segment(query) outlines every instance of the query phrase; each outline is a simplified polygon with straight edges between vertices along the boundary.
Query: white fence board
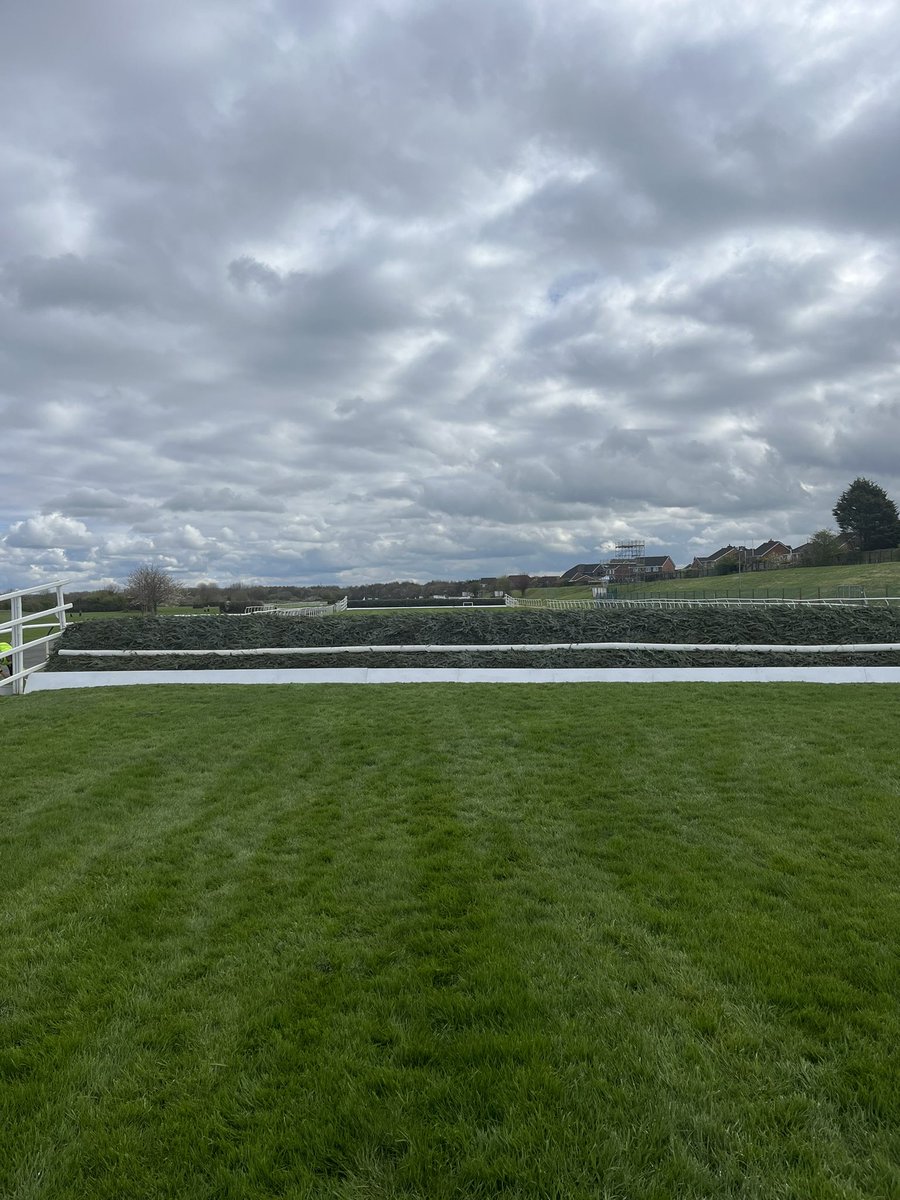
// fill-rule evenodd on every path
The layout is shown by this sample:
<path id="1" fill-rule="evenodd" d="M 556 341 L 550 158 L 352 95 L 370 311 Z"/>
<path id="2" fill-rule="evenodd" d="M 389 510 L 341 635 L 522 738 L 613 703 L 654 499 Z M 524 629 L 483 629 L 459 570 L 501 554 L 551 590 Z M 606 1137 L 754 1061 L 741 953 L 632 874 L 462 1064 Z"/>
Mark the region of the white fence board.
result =
<path id="1" fill-rule="evenodd" d="M 70 672 L 44 673 L 31 678 L 29 692 L 77 688 L 142 685 L 235 684 L 352 684 L 461 683 L 520 684 L 569 683 L 777 683 L 796 682 L 816 684 L 900 684 L 900 667 L 763 667 L 723 668 L 522 669 L 480 668 L 359 668 L 240 670 Z"/>

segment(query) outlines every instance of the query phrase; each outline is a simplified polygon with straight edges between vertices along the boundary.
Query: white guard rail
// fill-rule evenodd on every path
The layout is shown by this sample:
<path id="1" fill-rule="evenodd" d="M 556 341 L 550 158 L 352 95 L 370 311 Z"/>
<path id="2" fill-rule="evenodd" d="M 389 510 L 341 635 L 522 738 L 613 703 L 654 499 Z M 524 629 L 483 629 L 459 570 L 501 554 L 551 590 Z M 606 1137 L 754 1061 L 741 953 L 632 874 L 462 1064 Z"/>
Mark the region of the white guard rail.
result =
<path id="1" fill-rule="evenodd" d="M 522 607 L 557 610 L 611 608 L 657 608 L 672 609 L 701 607 L 705 608 L 764 607 L 803 607 L 820 606 L 835 607 L 884 605 L 889 606 L 900 606 L 900 597 L 838 597 L 801 599 L 797 598 L 719 597 L 713 598 L 679 597 L 662 597 L 638 599 L 595 598 L 589 599 L 521 598 L 505 595 L 506 607 Z"/>
<path id="2" fill-rule="evenodd" d="M 15 591 L 0 595 L 0 607 L 5 608 L 8 603 L 10 610 L 10 620 L 0 623 L 0 641 L 8 641 L 13 650 L 4 652 L 2 656 L 10 665 L 11 676 L 0 680 L 1 685 L 11 685 L 13 694 L 22 694 L 28 676 L 44 667 L 46 659 L 25 667 L 25 649 L 46 646 L 58 639 L 66 627 L 66 611 L 73 606 L 64 600 L 64 583 L 57 581 Z M 55 592 L 57 601 L 56 605 L 38 612 L 23 615 L 22 596 Z M 26 642 L 24 630 L 26 626 L 30 628 L 49 629 L 56 631 Z M 47 622 L 40 622 L 45 616 L 53 619 Z"/>
<path id="3" fill-rule="evenodd" d="M 796 645 L 696 643 L 604 642 L 588 643 L 417 645 L 367 645 L 320 647 L 293 647 L 210 649 L 99 649 L 59 650 L 60 657 L 137 657 L 295 655 L 323 655 L 385 653 L 465 653 L 624 650 L 703 652 L 826 654 L 846 654 L 900 651 L 900 643 L 808 645 Z"/>
<path id="4" fill-rule="evenodd" d="M 243 614 L 229 614 L 233 615 L 275 615 L 293 617 L 323 616 L 340 612 L 347 608 L 348 600 L 346 595 L 341 600 L 329 605 L 317 605 L 301 607 L 280 607 L 274 604 L 254 605 L 246 607 Z"/>

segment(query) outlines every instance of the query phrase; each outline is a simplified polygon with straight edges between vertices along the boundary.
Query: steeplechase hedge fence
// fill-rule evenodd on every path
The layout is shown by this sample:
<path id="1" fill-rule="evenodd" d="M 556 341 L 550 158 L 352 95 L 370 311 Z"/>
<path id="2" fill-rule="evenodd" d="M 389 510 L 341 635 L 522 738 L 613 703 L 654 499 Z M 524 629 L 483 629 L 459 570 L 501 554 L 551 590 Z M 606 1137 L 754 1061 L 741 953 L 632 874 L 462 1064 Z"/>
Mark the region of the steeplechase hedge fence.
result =
<path id="1" fill-rule="evenodd" d="M 670 649 L 672 643 L 779 645 L 900 644 L 900 610 L 888 608 L 770 608 L 739 610 L 706 609 L 668 610 L 636 609 L 557 612 L 534 610 L 494 612 L 474 610 L 380 614 L 287 621 L 277 616 L 220 617 L 216 616 L 135 618 L 70 625 L 48 662 L 49 671 L 364 667 L 534 667 L 538 668 L 708 666 L 900 666 L 900 650 L 828 654 L 769 653 Z M 664 643 L 659 649 L 572 649 L 491 651 L 328 653 L 336 647 L 531 644 L 597 642 Z M 58 651 L 121 650 L 216 650 L 261 649 L 270 653 L 227 657 L 211 654 L 103 657 L 69 656 Z M 279 654 L 281 647 L 322 647 L 322 654 L 301 655 Z"/>

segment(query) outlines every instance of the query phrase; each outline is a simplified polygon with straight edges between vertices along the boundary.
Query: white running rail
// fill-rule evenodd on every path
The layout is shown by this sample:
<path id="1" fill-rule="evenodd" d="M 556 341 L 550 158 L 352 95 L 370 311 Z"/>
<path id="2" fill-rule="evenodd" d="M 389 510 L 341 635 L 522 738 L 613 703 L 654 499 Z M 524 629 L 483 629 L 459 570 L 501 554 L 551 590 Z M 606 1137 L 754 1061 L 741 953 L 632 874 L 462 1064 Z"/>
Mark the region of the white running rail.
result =
<path id="1" fill-rule="evenodd" d="M 340 612 L 347 608 L 348 600 L 346 595 L 341 600 L 329 605 L 317 605 L 301 607 L 280 607 L 274 604 L 254 605 L 247 607 L 242 615 L 275 615 L 291 617 L 323 616 Z"/>
<path id="2" fill-rule="evenodd" d="M 25 647 L 47 646 L 60 637 L 66 626 L 66 612 L 73 605 L 64 601 L 64 582 L 57 581 L 14 591 L 0 595 L 0 607 L 5 608 L 8 603 L 10 610 L 10 620 L 0 623 L 0 641 L 8 642 L 13 648 L 0 654 L 11 670 L 11 675 L 0 680 L 1 685 L 11 685 L 13 694 L 22 694 L 27 677 L 45 666 L 45 659 L 28 667 L 25 666 Z M 55 606 L 24 616 L 22 600 L 24 596 L 55 591 L 57 602 Z M 30 628 L 50 629 L 56 631 L 26 642 L 24 630 L 26 626 Z M 48 622 L 40 622 L 45 617 L 53 618 Z"/>
<path id="3" fill-rule="evenodd" d="M 884 605 L 889 606 L 900 606 L 900 597 L 869 597 L 865 596 L 800 599 L 796 598 L 753 598 L 749 597 L 683 598 L 662 597 L 638 599 L 597 598 L 593 599 L 519 598 L 506 595 L 505 600 L 506 607 L 523 607 L 558 610 L 620 608 L 658 608 L 669 609 L 692 608 L 776 607 L 804 607 L 817 606 L 836 607 Z"/>

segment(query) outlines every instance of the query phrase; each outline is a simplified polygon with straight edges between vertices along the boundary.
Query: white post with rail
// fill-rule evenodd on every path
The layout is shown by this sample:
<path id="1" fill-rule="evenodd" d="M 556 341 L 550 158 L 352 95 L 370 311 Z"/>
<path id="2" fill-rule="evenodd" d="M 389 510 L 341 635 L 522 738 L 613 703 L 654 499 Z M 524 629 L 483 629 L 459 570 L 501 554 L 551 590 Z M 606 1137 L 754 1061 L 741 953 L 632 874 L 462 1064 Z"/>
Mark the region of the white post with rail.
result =
<path id="1" fill-rule="evenodd" d="M 0 595 L 0 606 L 4 607 L 8 602 L 10 610 L 10 621 L 0 622 L 0 641 L 5 641 L 8 633 L 11 649 L 3 656 L 9 660 L 10 676 L 0 680 L 0 685 L 10 686 L 14 695 L 23 694 L 28 675 L 43 668 L 45 660 L 25 666 L 25 627 L 54 630 L 49 634 L 33 639 L 26 644 L 30 648 L 47 646 L 60 637 L 66 626 L 66 611 L 73 606 L 64 599 L 64 582 L 54 581 Z M 23 611 L 23 596 L 54 592 L 57 604 L 38 612 L 25 615 Z M 51 618 L 46 622 L 41 622 L 41 618 Z"/>

